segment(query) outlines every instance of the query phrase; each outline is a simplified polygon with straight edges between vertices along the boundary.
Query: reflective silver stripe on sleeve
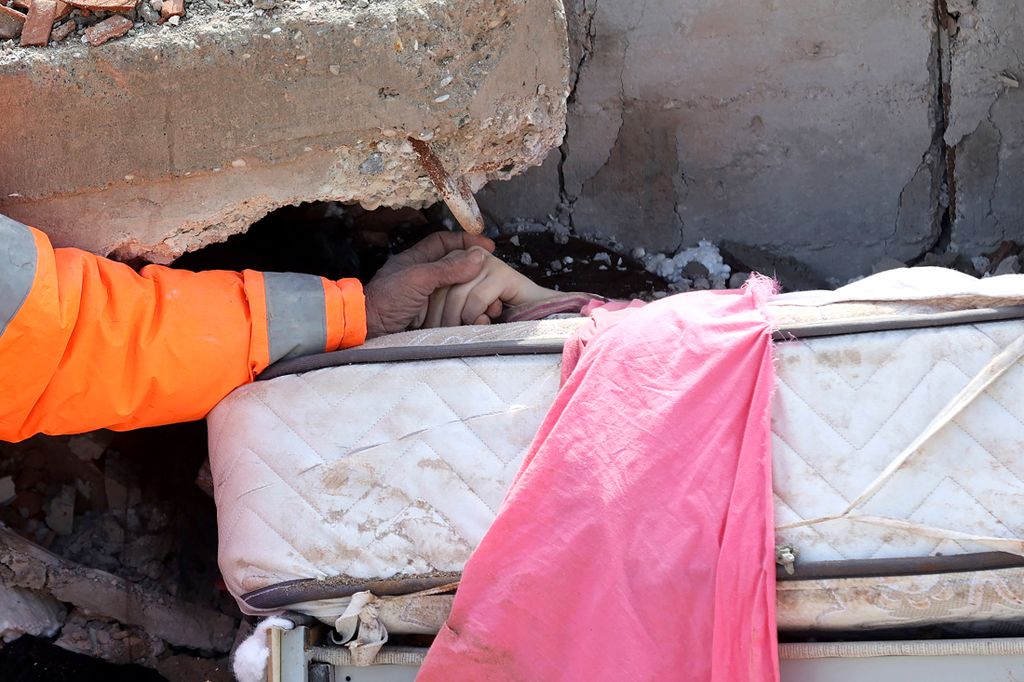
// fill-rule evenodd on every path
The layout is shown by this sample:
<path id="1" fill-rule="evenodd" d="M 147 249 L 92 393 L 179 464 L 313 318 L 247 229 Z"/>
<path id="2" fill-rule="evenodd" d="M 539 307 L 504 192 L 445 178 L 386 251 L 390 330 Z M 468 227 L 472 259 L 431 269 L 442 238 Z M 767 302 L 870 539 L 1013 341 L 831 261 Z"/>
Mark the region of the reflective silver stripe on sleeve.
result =
<path id="1" fill-rule="evenodd" d="M 290 273 L 264 273 L 268 326 L 268 338 L 271 364 L 283 359 L 324 352 L 326 345 L 326 316 L 324 290 L 321 278 L 315 276 Z"/>
<path id="2" fill-rule="evenodd" d="M 21 309 L 32 287 L 37 267 L 37 253 L 34 239 L 29 228 L 0 214 L 0 336 L 4 333 L 11 321 Z"/>

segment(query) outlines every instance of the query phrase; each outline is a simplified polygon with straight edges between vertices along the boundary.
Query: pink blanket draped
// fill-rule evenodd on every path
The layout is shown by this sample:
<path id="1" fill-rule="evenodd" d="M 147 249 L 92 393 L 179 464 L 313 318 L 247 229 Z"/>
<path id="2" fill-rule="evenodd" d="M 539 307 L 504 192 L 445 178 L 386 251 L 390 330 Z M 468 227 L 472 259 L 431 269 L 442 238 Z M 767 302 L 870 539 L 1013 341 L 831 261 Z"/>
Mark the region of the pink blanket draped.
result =
<path id="1" fill-rule="evenodd" d="M 758 279 L 741 292 L 694 292 L 623 310 L 596 309 L 589 328 L 567 345 L 563 385 L 495 521 L 466 566 L 449 620 L 433 644 L 417 679 L 423 681 L 520 680 L 655 680 L 778 681 L 769 418 L 774 377 L 769 324 L 760 307 L 772 284 Z"/>

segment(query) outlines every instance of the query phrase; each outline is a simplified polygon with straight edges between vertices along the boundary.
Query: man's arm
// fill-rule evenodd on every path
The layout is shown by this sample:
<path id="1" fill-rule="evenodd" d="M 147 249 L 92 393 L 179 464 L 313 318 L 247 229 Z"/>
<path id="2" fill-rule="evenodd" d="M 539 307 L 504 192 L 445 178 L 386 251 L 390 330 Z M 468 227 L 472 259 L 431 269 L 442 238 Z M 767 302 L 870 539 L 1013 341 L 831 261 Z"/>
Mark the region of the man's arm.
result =
<path id="1" fill-rule="evenodd" d="M 75 433 L 104 427 L 121 430 L 200 418 L 232 389 L 249 381 L 272 362 L 287 356 L 333 350 L 362 343 L 367 333 L 362 287 L 357 280 L 332 281 L 308 275 L 217 272 L 191 273 L 152 265 L 137 273 L 127 266 L 75 249 L 53 249 L 44 233 L 0 216 L 0 439 L 16 441 L 37 433 Z"/>

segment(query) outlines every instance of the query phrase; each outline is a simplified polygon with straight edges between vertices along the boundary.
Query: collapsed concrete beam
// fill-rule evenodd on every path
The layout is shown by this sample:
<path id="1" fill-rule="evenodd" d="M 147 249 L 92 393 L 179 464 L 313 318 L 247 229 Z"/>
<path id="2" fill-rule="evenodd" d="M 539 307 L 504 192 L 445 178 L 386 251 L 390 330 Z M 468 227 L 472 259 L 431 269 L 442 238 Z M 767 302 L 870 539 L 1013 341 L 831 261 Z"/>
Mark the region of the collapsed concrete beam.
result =
<path id="1" fill-rule="evenodd" d="M 73 43 L 40 51 L 12 50 L 0 54 L 0 139 L 4 140 L 0 177 L 0 212 L 46 229 L 58 245 L 74 245 L 97 252 L 162 261 L 236 233 L 277 206 L 313 200 L 359 202 L 365 206 L 420 206 L 437 201 L 437 193 L 406 137 L 427 141 L 450 173 L 477 189 L 487 180 L 506 178 L 540 162 L 562 140 L 568 84 L 568 50 L 562 0 L 383 0 L 364 6 L 319 1 L 285 6 L 245 22 L 226 10 L 187 19 L 178 27 L 146 28 L 96 49 Z"/>
<path id="2" fill-rule="evenodd" d="M 50 594 L 59 601 L 72 604 L 88 613 L 116 620 L 124 624 L 140 626 L 153 635 L 175 646 L 224 653 L 232 647 L 236 628 L 235 620 L 217 611 L 181 601 L 169 595 L 151 592 L 107 572 L 78 565 L 62 558 L 0 526 L 0 583 L 10 588 L 28 589 Z"/>

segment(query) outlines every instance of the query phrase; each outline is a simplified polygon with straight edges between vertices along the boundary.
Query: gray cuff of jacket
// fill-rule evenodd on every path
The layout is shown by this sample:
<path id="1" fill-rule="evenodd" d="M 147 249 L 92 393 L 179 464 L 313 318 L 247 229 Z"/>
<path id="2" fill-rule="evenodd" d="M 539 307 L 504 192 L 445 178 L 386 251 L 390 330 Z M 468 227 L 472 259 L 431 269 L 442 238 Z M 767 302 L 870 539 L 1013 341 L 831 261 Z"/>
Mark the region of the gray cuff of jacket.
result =
<path id="1" fill-rule="evenodd" d="M 321 277 L 291 273 L 264 273 L 264 284 L 266 295 L 270 364 L 280 360 L 325 352 L 327 339 L 325 296 Z"/>
<path id="2" fill-rule="evenodd" d="M 26 226 L 0 214 L 0 336 L 4 333 L 10 323 L 20 310 L 31 291 L 35 276 L 38 256 L 33 235 Z"/>

